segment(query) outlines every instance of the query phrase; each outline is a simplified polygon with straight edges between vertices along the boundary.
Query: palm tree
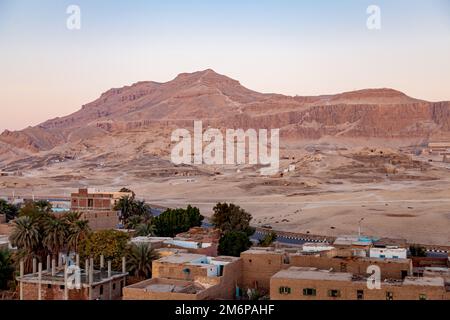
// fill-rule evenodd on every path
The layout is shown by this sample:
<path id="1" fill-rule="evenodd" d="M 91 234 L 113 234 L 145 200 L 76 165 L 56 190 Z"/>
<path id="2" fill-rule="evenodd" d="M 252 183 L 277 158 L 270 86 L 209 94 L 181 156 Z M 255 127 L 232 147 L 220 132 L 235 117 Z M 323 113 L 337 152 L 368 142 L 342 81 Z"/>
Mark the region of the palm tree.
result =
<path id="1" fill-rule="evenodd" d="M 139 237 L 140 236 L 146 237 L 150 236 L 154 236 L 156 232 L 156 230 L 155 226 L 151 223 L 140 223 L 142 224 L 137 225 L 135 229 L 135 236 Z"/>
<path id="2" fill-rule="evenodd" d="M 126 196 L 120 199 L 117 203 L 115 207 L 115 210 L 119 210 L 121 213 L 121 219 L 123 224 L 127 226 L 129 217 L 133 215 L 134 199 L 130 197 Z"/>
<path id="3" fill-rule="evenodd" d="M 134 244 L 130 246 L 127 255 L 127 268 L 131 275 L 136 277 L 140 279 L 146 279 L 151 278 L 152 272 L 152 262 L 160 257 L 157 252 L 147 244 L 143 244 L 137 245 Z"/>
<path id="4" fill-rule="evenodd" d="M 140 216 L 134 215 L 130 217 L 129 216 L 128 222 L 126 226 L 127 229 L 136 229 L 139 225 L 143 223 L 143 218 Z"/>
<path id="5" fill-rule="evenodd" d="M 133 210 L 133 214 L 136 215 L 146 217 L 148 214 L 150 209 L 148 205 L 143 201 L 134 201 Z"/>
<path id="6" fill-rule="evenodd" d="M 69 248 L 73 248 L 75 252 L 78 252 L 78 245 L 80 242 L 88 237 L 91 231 L 90 227 L 89 226 L 89 222 L 86 220 L 77 220 L 70 225 L 69 229 L 68 244 Z"/>
<path id="7" fill-rule="evenodd" d="M 60 250 L 64 248 L 67 238 L 69 234 L 69 227 L 70 227 L 65 218 L 50 217 L 46 221 L 44 225 L 44 234 L 43 243 L 47 249 L 56 255 L 59 254 Z"/>
<path id="8" fill-rule="evenodd" d="M 18 217 L 14 222 L 14 228 L 10 237 L 12 245 L 31 253 L 40 243 L 39 226 L 37 222 L 33 219 L 28 216 Z"/>
<path id="9" fill-rule="evenodd" d="M 52 205 L 49 201 L 43 200 L 39 200 L 34 202 L 35 207 L 41 212 L 44 213 L 50 213 L 52 210 Z"/>
<path id="10" fill-rule="evenodd" d="M 12 245 L 18 248 L 18 250 L 15 254 L 16 259 L 14 259 L 17 265 L 21 259 L 24 261 L 25 269 L 27 272 L 31 270 L 32 263 L 32 259 L 36 257 L 35 252 L 40 251 L 41 240 L 39 223 L 34 219 L 28 216 L 24 216 L 15 219 L 13 223 L 14 226 L 10 239 Z"/>
<path id="11" fill-rule="evenodd" d="M 66 213 L 64 216 L 68 223 L 71 224 L 76 222 L 80 220 L 82 214 L 80 213 L 71 211 L 71 212 Z"/>
<path id="12" fill-rule="evenodd" d="M 7 250 L 0 250 L 0 290 L 4 290 L 8 289 L 8 282 L 13 279 L 13 275 L 14 269 L 12 261 L 10 252 Z"/>

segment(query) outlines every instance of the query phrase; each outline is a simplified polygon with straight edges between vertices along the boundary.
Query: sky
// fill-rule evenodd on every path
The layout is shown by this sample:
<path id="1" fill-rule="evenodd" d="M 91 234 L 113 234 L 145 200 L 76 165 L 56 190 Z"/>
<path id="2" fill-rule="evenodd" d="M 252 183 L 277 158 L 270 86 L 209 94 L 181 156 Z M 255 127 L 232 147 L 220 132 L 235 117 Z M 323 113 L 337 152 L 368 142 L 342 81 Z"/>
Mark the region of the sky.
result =
<path id="1" fill-rule="evenodd" d="M 109 89 L 147 80 L 166 82 L 184 72 L 192 72 L 209 68 L 238 80 L 246 87 L 261 92 L 294 95 L 313 95 L 337 93 L 366 88 L 394 88 L 414 97 L 432 101 L 450 100 L 450 0 L 250 0 L 133 0 L 123 1 L 101 0 L 0 0 L 0 130 L 16 130 L 74 112 Z M 81 11 L 80 30 L 69 30 L 66 23 L 70 15 L 66 11 L 69 5 L 78 5 Z M 371 4 L 380 7 L 380 29 L 372 30 L 367 27 L 367 9 Z"/>

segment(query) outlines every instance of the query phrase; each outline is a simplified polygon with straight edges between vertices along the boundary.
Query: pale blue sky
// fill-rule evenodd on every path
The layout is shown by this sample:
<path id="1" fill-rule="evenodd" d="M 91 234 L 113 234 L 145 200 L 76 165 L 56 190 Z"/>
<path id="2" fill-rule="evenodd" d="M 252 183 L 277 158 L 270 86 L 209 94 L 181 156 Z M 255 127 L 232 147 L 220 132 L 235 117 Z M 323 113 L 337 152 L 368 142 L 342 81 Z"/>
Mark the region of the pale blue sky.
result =
<path id="1" fill-rule="evenodd" d="M 229 0 L 225 1 L 187 0 L 143 1 L 77 0 L 0 0 L 0 129 L 17 129 L 36 124 L 49 118 L 65 115 L 79 109 L 82 104 L 92 101 L 109 88 L 121 86 L 144 80 L 168 81 L 180 73 L 210 68 L 239 80 L 244 85 L 257 91 L 304 95 L 326 94 L 371 87 L 392 87 L 415 97 L 430 100 L 450 100 L 450 0 L 382 0 L 303 1 L 299 0 Z M 69 31 L 66 27 L 66 9 L 72 3 L 81 7 L 81 31 Z M 381 31 L 371 31 L 366 28 L 366 9 L 371 3 L 381 7 Z"/>

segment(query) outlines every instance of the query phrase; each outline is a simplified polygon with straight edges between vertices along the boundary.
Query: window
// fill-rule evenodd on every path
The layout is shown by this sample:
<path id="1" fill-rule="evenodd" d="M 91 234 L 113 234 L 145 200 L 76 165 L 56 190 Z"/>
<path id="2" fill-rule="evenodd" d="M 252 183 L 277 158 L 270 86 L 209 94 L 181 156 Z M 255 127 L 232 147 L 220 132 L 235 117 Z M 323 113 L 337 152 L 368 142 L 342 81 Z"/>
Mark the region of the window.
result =
<path id="1" fill-rule="evenodd" d="M 104 289 L 102 284 L 100 287 L 100 295 L 103 295 Z"/>
<path id="2" fill-rule="evenodd" d="M 316 289 L 310 288 L 306 288 L 304 289 L 303 290 L 303 295 L 306 296 L 316 296 Z"/>
<path id="3" fill-rule="evenodd" d="M 47 286 L 48 289 L 51 289 L 52 287 L 51 283 L 50 285 L 49 283 Z"/>
<path id="4" fill-rule="evenodd" d="M 357 290 L 357 299 L 360 300 L 364 300 L 364 291 L 362 290 Z"/>
<path id="5" fill-rule="evenodd" d="M 252 259 L 249 259 L 249 263 L 252 263 Z"/>
<path id="6" fill-rule="evenodd" d="M 386 256 L 384 255 L 380 255 L 380 258 L 384 259 Z"/>
<path id="7" fill-rule="evenodd" d="M 427 300 L 427 295 L 425 294 L 420 294 L 419 296 L 419 300 Z"/>
<path id="8" fill-rule="evenodd" d="M 93 207 L 93 199 L 88 199 L 88 206 L 89 208 Z"/>
<path id="9" fill-rule="evenodd" d="M 386 300 L 394 300 L 394 296 L 392 292 L 386 292 Z"/>
<path id="10" fill-rule="evenodd" d="M 60 290 L 64 290 L 64 285 L 60 285 Z"/>
<path id="11" fill-rule="evenodd" d="M 399 257 L 397 256 L 393 256 L 393 259 L 399 259 Z"/>
<path id="12" fill-rule="evenodd" d="M 116 285 L 117 284 L 113 283 L 112 288 L 114 291 L 116 289 Z"/>
<path id="13" fill-rule="evenodd" d="M 329 290 L 328 292 L 328 296 L 333 298 L 337 298 L 340 297 L 341 293 L 340 295 L 340 290 Z"/>
<path id="14" fill-rule="evenodd" d="M 280 287 L 279 289 L 279 293 L 282 294 L 286 294 L 284 295 L 291 294 L 291 288 L 287 287 Z"/>

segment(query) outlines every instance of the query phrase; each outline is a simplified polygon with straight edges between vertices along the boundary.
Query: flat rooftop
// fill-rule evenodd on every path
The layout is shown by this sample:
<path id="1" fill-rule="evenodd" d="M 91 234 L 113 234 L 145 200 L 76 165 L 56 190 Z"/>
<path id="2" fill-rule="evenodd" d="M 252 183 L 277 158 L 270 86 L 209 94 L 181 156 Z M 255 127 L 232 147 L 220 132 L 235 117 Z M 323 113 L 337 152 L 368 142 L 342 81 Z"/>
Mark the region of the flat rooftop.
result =
<path id="1" fill-rule="evenodd" d="M 142 290 L 146 292 L 161 293 L 174 293 L 195 294 L 205 290 L 207 287 L 197 282 L 171 279 L 163 278 L 152 278 L 129 286 L 126 288 Z"/>
<path id="2" fill-rule="evenodd" d="M 241 258 L 235 257 L 223 256 L 213 257 L 209 257 L 205 255 L 180 252 L 179 252 L 162 258 L 155 260 L 160 263 L 181 264 L 208 265 L 209 265 L 209 262 L 221 262 L 228 263 L 236 261 Z"/>
<path id="3" fill-rule="evenodd" d="M 433 286 L 442 287 L 446 284 L 445 283 L 444 279 L 441 277 L 422 277 L 418 278 L 414 277 L 406 277 L 404 281 L 403 280 L 403 285 L 422 286 Z"/>
<path id="4" fill-rule="evenodd" d="M 325 270 L 321 270 L 314 268 L 290 267 L 289 269 L 283 270 L 275 274 L 272 278 L 277 279 L 288 279 L 311 280 L 338 281 L 352 281 L 353 275 L 350 273 L 333 272 Z"/>
<path id="5" fill-rule="evenodd" d="M 172 255 L 158 259 L 157 261 L 161 263 L 182 264 L 190 263 L 192 262 L 206 257 L 205 255 L 186 253 L 177 253 Z"/>

